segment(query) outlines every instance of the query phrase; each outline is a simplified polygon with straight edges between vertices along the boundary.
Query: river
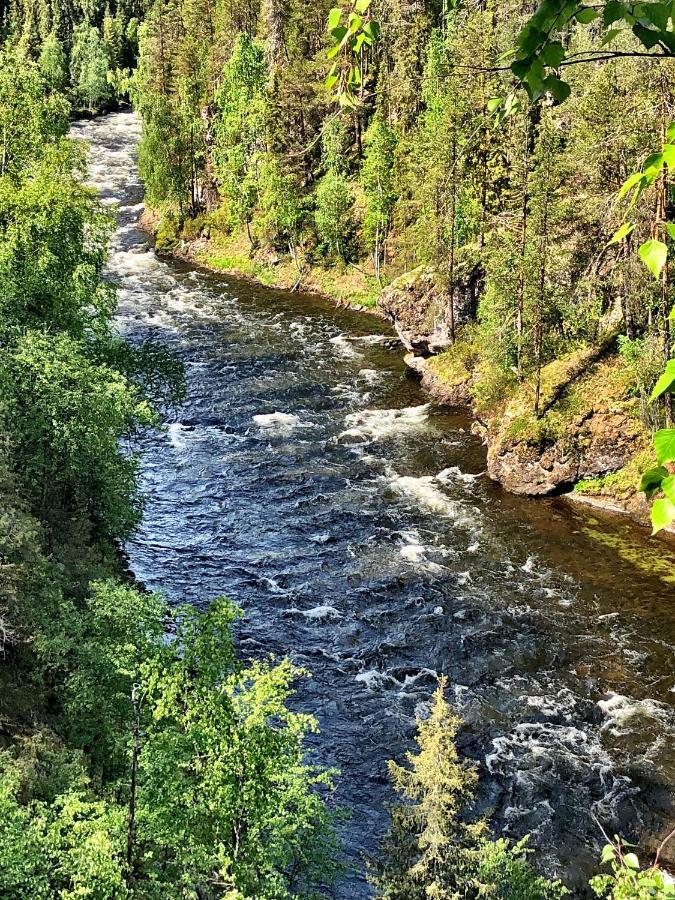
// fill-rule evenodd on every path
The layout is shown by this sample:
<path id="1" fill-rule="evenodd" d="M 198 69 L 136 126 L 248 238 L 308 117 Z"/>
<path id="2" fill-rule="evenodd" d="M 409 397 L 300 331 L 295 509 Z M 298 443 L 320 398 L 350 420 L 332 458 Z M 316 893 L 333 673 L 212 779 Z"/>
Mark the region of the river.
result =
<path id="1" fill-rule="evenodd" d="M 119 287 L 118 329 L 132 342 L 155 340 L 172 349 L 185 364 L 189 392 L 182 409 L 169 411 L 167 428 L 142 435 L 142 488 L 147 500 L 143 524 L 126 549 L 137 579 L 173 599 L 205 606 L 215 595 L 228 594 L 246 611 L 238 642 L 243 656 L 287 655 L 313 675 L 299 685 L 297 706 L 317 716 L 322 730 L 311 749 L 323 763 L 341 769 L 337 800 L 352 812 L 343 836 L 354 868 L 336 889 L 335 897 L 370 897 L 362 871 L 361 852 L 374 852 L 388 822 L 384 803 L 392 799 L 384 763 L 412 748 L 416 714 L 423 715 L 438 672 L 448 675 L 451 699 L 465 723 L 458 744 L 481 767 L 480 805 L 507 836 L 529 833 L 539 858 L 574 881 L 591 867 L 602 839 L 591 813 L 610 831 L 654 836 L 670 819 L 675 788 L 674 555 L 630 523 L 573 508 L 562 500 L 524 500 L 505 494 L 483 474 L 485 455 L 464 413 L 435 408 L 407 372 L 391 329 L 376 317 L 336 309 L 326 299 L 267 289 L 157 258 L 136 223 L 143 206 L 135 156 L 140 130 L 136 116 L 126 112 L 74 126 L 73 134 L 91 142 L 90 177 L 106 204 L 120 207 L 108 275 Z"/>

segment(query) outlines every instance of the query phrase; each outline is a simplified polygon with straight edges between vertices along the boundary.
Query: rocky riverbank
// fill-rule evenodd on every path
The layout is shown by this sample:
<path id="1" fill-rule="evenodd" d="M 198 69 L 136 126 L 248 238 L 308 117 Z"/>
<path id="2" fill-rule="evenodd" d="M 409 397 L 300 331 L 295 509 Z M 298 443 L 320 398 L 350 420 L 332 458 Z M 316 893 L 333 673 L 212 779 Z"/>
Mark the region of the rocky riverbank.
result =
<path id="1" fill-rule="evenodd" d="M 471 406 L 475 419 L 473 428 L 486 445 L 488 475 L 511 493 L 532 496 L 562 495 L 573 501 L 628 515 L 641 525 L 649 525 L 649 505 L 637 489 L 640 473 L 650 463 L 649 436 L 641 420 L 638 400 L 631 395 L 630 374 L 616 350 L 612 320 L 607 321 L 596 346 L 585 348 L 546 366 L 542 372 L 542 399 L 539 417 L 533 414 L 533 384 L 497 376 L 475 338 L 475 320 L 481 274 L 468 264 L 459 275 L 452 320 L 447 290 L 435 271 L 423 266 L 398 278 L 380 292 L 372 275 L 355 267 L 342 269 L 310 267 L 303 261 L 265 251 L 252 252 L 243 235 L 219 239 L 197 223 L 180 233 L 149 210 L 145 212 L 140 224 L 155 237 L 157 251 L 219 273 L 227 273 L 278 289 L 322 294 L 339 305 L 388 318 L 406 350 L 406 363 L 420 378 L 423 386 L 440 405 Z"/>
<path id="2" fill-rule="evenodd" d="M 419 270 L 393 282 L 380 296 L 379 305 L 396 330 L 407 351 L 406 362 L 420 377 L 423 385 L 438 402 L 449 405 L 470 405 L 475 417 L 473 430 L 480 435 L 487 449 L 487 473 L 511 493 L 532 496 L 563 495 L 571 500 L 628 515 L 640 524 L 649 525 L 649 505 L 637 489 L 641 471 L 650 464 L 649 435 L 642 421 L 639 399 L 633 396 L 632 373 L 616 349 L 617 322 L 608 315 L 595 345 L 581 349 L 546 366 L 542 371 L 540 413 L 534 414 L 534 384 L 497 373 L 476 337 L 473 321 L 473 290 L 471 278 L 463 280 L 454 309 L 455 342 L 450 336 L 449 296 L 434 283 L 432 272 Z"/>

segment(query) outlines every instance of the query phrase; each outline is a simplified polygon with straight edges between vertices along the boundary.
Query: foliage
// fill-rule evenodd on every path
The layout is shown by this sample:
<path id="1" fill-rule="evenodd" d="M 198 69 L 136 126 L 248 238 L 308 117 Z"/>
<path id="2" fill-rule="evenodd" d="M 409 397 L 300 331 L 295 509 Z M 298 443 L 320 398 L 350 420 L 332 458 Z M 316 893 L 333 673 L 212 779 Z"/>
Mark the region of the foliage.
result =
<path id="1" fill-rule="evenodd" d="M 628 27 L 643 50 L 634 52 L 640 56 L 672 57 L 675 53 L 675 17 L 669 4 L 657 2 L 629 5 L 611 0 L 598 9 L 558 0 L 544 0 L 518 36 L 518 56 L 510 68 L 522 81 L 532 99 L 541 99 L 549 90 L 558 101 L 564 100 L 571 92 L 570 86 L 559 78 L 557 72 L 562 65 L 572 62 L 562 43 L 553 37 L 572 20 L 585 25 L 601 17 L 605 36 L 601 46 L 611 45 Z M 670 355 L 668 242 L 675 232 L 675 227 L 668 222 L 668 171 L 675 162 L 675 125 L 665 126 L 662 101 L 662 129 L 665 139 L 661 152 L 651 154 L 640 169 L 624 181 L 616 196 L 619 201 L 629 197 L 627 215 L 632 212 L 644 191 L 656 187 L 657 206 L 651 236 L 640 244 L 637 255 L 661 286 L 665 354 Z M 661 488 L 663 495 L 652 504 L 653 533 L 658 532 L 675 522 L 675 507 L 670 496 L 670 473 L 666 467 L 675 459 L 675 431 L 669 428 L 657 432 L 653 441 L 660 467 L 646 472 L 639 487 L 650 496 Z M 658 381 L 651 395 L 652 401 L 672 391 L 671 359 L 664 374 Z M 636 224 L 625 219 L 608 242 L 612 245 L 628 241 L 635 230 Z M 610 48 L 604 58 L 623 53 Z M 666 405 L 668 424 L 671 416 L 671 405 L 669 399 Z M 591 52 L 587 59 L 598 55 Z"/>
<path id="2" fill-rule="evenodd" d="M 66 5 L 60 0 L 18 0 L 4 5 L 9 8 L 3 18 L 3 5 L 0 3 L 0 40 L 8 39 L 26 63 L 37 62 L 49 89 L 76 109 L 97 112 L 109 109 L 127 96 L 126 75 L 134 64 L 138 50 L 137 36 L 139 17 L 143 14 L 144 0 L 71 0 Z"/>
<path id="3" fill-rule="evenodd" d="M 383 900 L 495 896 L 523 900 L 562 897 L 568 892 L 558 883 L 538 876 L 528 862 L 525 841 L 511 846 L 507 840 L 491 841 L 485 820 L 468 818 L 478 778 L 476 769 L 460 762 L 454 740 L 460 723 L 453 714 L 445 698 L 446 680 L 441 679 L 433 698 L 428 718 L 418 721 L 417 752 L 407 754 L 407 767 L 391 762 L 389 766 L 394 787 L 405 803 L 392 809 L 392 826 L 384 847 L 384 858 L 374 879 Z"/>
<path id="4" fill-rule="evenodd" d="M 257 162 L 265 148 L 266 104 L 265 91 L 266 69 L 263 49 L 244 34 L 239 34 L 230 58 L 224 66 L 221 80 L 215 99 L 218 111 L 214 126 L 215 135 L 214 166 L 224 197 L 238 224 L 249 224 L 258 199 L 257 180 Z"/>
<path id="5" fill-rule="evenodd" d="M 81 757 L 64 749 L 51 738 L 38 736 L 36 743 L 21 754 L 7 750 L 0 752 L 0 893 L 9 900 L 22 900 L 26 897 L 47 900 L 57 896 L 69 900 L 82 897 L 122 898 L 127 896 L 123 865 L 124 809 L 94 798 Z"/>
<path id="6" fill-rule="evenodd" d="M 96 27 L 90 26 L 85 22 L 75 30 L 71 58 L 71 67 L 73 94 L 76 104 L 92 111 L 105 107 L 112 95 L 108 77 L 110 62 L 99 31 Z"/>
<path id="7" fill-rule="evenodd" d="M 86 757 L 45 734 L 0 755 L 0 886 L 5 897 L 89 896 L 151 898 L 206 894 L 217 897 L 271 898 L 317 897 L 315 884 L 329 883 L 339 869 L 332 819 L 320 794 L 332 788 L 332 774 L 306 765 L 303 739 L 317 725 L 310 716 L 290 712 L 287 705 L 298 670 L 288 663 L 241 665 L 236 659 L 230 630 L 239 613 L 227 600 L 215 600 L 205 614 L 186 607 L 171 613 L 160 599 L 110 581 L 93 584 L 86 609 L 67 623 L 76 630 L 48 640 L 52 650 L 59 644 L 64 667 L 62 726 L 70 745 L 87 751 Z M 128 788 L 96 796 L 94 784 L 126 777 L 133 727 L 132 689 L 138 698 L 140 750 L 134 791 L 133 821 L 128 820 Z M 172 639 L 166 642 L 166 624 L 171 624 Z"/>
<path id="8" fill-rule="evenodd" d="M 611 873 L 595 876 L 591 881 L 591 886 L 596 897 L 620 900 L 656 898 L 660 900 L 675 897 L 675 880 L 656 865 L 641 869 L 638 857 L 617 837 L 616 842 L 605 845 L 601 859 L 602 863 L 611 867 Z"/>
<path id="9" fill-rule="evenodd" d="M 136 527 L 141 513 L 132 440 L 137 430 L 158 424 L 158 408 L 183 396 L 181 365 L 158 346 L 128 347 L 113 331 L 115 292 L 103 279 L 111 223 L 94 192 L 82 185 L 84 153 L 65 137 L 67 105 L 58 97 L 52 57 L 33 64 L 6 50 L 0 58 L 0 89 L 7 100 L 4 165 L 0 183 L 0 484 L 3 510 L 0 519 L 0 684 L 2 699 L 0 770 L 0 895 L 9 898 L 158 898 L 198 896 L 279 900 L 318 896 L 339 869 L 333 822 L 324 798 L 332 789 L 333 775 L 305 762 L 305 737 L 317 728 L 313 718 L 289 710 L 294 681 L 301 673 L 286 661 L 243 664 L 236 658 L 231 629 L 239 613 L 227 600 L 216 600 L 206 612 L 169 608 L 162 599 L 122 583 L 116 545 Z M 74 30 L 73 68 L 82 97 L 93 109 L 102 100 L 93 94 L 106 72 L 86 54 L 98 45 L 96 26 L 85 23 Z M 267 209 L 280 229 L 293 228 L 280 175 Z M 123 62 L 121 32 L 107 14 L 103 24 L 110 60 Z M 8 114 L 24 115 L 25 131 L 15 127 Z"/>
<path id="10" fill-rule="evenodd" d="M 326 78 L 326 86 L 329 91 L 335 88 L 340 104 L 349 107 L 356 106 L 359 101 L 363 86 L 362 69 L 362 57 L 365 48 L 370 48 L 377 42 L 380 32 L 379 23 L 372 18 L 371 10 L 372 0 L 352 0 L 346 13 L 341 6 L 334 6 L 330 11 L 328 19 L 328 30 L 331 40 L 331 46 L 328 52 L 328 58 L 334 61 Z"/>
<path id="11" fill-rule="evenodd" d="M 354 198 L 344 177 L 330 171 L 322 180 L 316 191 L 316 207 L 314 216 L 317 233 L 320 243 L 320 249 L 324 247 L 329 256 L 336 256 L 344 261 L 346 256 L 353 226 L 353 212 Z"/>
<path id="12" fill-rule="evenodd" d="M 395 136 L 383 119 L 376 117 L 368 130 L 365 140 L 366 151 L 362 171 L 362 176 L 366 197 L 366 207 L 363 230 L 364 240 L 368 249 L 374 253 L 376 275 L 379 277 L 381 254 L 386 241 L 396 197 L 393 185 L 393 168 L 395 144 Z"/>
<path id="13" fill-rule="evenodd" d="M 67 104 L 60 95 L 55 94 L 45 97 L 45 86 L 37 67 L 22 60 L 15 50 L 8 48 L 0 48 L 0 131 L 2 135 L 2 145 L 0 175 L 14 178 L 24 171 L 27 165 L 54 147 L 59 145 L 67 130 Z"/>
<path id="14" fill-rule="evenodd" d="M 218 600 L 203 615 L 188 607 L 175 613 L 175 637 L 161 652 L 144 660 L 140 681 L 144 708 L 143 746 L 139 762 L 138 868 L 152 880 L 161 879 L 176 888 L 202 883 L 205 890 L 216 874 L 220 892 L 239 891 L 243 897 L 280 898 L 314 895 L 313 885 L 335 872 L 335 843 L 328 814 L 316 788 L 331 788 L 331 775 L 305 765 L 303 746 L 306 733 L 317 728 L 313 718 L 287 710 L 292 682 L 301 673 L 286 661 L 274 666 L 262 662 L 243 667 L 236 661 L 230 630 L 239 613 L 228 601 Z"/>

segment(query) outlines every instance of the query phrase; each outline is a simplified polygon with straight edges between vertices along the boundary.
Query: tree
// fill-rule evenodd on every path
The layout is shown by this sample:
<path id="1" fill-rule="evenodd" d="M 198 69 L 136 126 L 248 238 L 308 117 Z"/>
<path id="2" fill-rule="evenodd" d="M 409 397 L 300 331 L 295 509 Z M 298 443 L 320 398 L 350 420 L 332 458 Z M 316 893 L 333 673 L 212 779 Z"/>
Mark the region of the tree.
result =
<path id="1" fill-rule="evenodd" d="M 364 220 L 364 237 L 367 248 L 372 251 L 376 276 L 381 281 L 382 266 L 386 265 L 386 243 L 396 197 L 393 184 L 393 170 L 395 143 L 395 135 L 382 117 L 376 116 L 365 137 L 365 156 L 361 173 L 361 177 L 366 197 L 366 208 Z"/>
<path id="2" fill-rule="evenodd" d="M 139 681 L 144 705 L 143 745 L 139 761 L 138 836 L 133 859 L 139 877 L 161 878 L 164 884 L 217 891 L 217 895 L 278 899 L 316 896 L 314 886 L 336 874 L 336 846 L 330 817 L 318 791 L 331 787 L 331 773 L 313 769 L 304 762 L 304 737 L 317 726 L 312 717 L 290 712 L 287 706 L 293 680 L 302 673 L 287 662 L 243 666 L 236 660 L 230 630 L 239 613 L 228 601 L 220 599 L 202 615 L 190 607 L 179 610 L 175 617 L 175 639 L 160 653 L 145 660 Z"/>
<path id="3" fill-rule="evenodd" d="M 35 160 L 39 159 L 52 148 L 61 145 L 68 126 L 68 107 L 63 98 L 55 94 L 46 97 L 46 86 L 36 65 L 22 58 L 11 48 L 0 49 L 0 175 L 16 179 Z"/>
<path id="4" fill-rule="evenodd" d="M 610 0 L 597 9 L 578 5 L 567 0 L 544 0 L 518 36 L 516 58 L 510 69 L 521 80 L 532 99 L 540 99 L 549 91 L 558 102 L 564 101 L 571 92 L 570 85 L 559 77 L 558 70 L 581 62 L 612 59 L 626 55 L 660 59 L 675 56 L 675 15 L 668 3 L 652 2 L 631 6 Z M 670 355 L 670 280 L 668 260 L 669 216 L 668 175 L 671 164 L 675 164 L 675 127 L 668 128 L 665 116 L 664 77 L 661 81 L 661 130 L 664 143 L 662 153 L 650 155 L 641 171 L 633 174 L 623 185 L 618 196 L 632 195 L 632 207 L 648 187 L 656 186 L 656 219 L 651 237 L 639 247 L 639 256 L 661 285 L 661 312 L 666 360 Z M 675 490 L 671 493 L 671 477 L 667 466 L 675 461 L 675 429 L 668 427 L 658 431 L 653 440 L 659 467 L 645 473 L 640 487 L 651 497 L 659 491 L 663 494 L 652 505 L 652 521 L 655 533 L 675 522 Z M 600 18 L 606 35 L 601 47 L 576 56 L 569 56 L 558 35 L 572 21 L 584 26 Z M 603 49 L 625 30 L 626 24 L 642 49 Z M 664 375 L 657 384 L 652 395 L 652 400 L 675 391 L 675 377 L 671 377 L 670 359 Z M 629 237 L 635 226 L 625 221 L 610 241 L 617 244 Z M 672 413 L 669 400 L 666 406 L 666 425 L 671 426 Z"/>
<path id="5" fill-rule="evenodd" d="M 374 880 L 382 900 L 412 900 L 428 898 L 447 900 L 457 897 L 477 898 L 488 895 L 513 900 L 545 900 L 564 896 L 567 892 L 562 886 L 537 875 L 527 860 L 524 841 L 513 846 L 503 840 L 492 842 L 489 837 L 485 820 L 468 817 L 478 778 L 476 769 L 460 762 L 454 740 L 460 724 L 445 699 L 446 679 L 441 679 L 433 698 L 428 718 L 418 720 L 417 753 L 407 754 L 407 767 L 390 762 L 389 767 L 394 787 L 404 802 L 392 809 L 392 826 L 384 847 L 384 856 Z"/>
<path id="6" fill-rule="evenodd" d="M 333 172 L 328 172 L 317 186 L 316 196 L 315 223 L 321 247 L 325 248 L 329 256 L 336 255 L 342 262 L 346 261 L 347 247 L 353 226 L 352 216 L 354 197 L 344 176 Z"/>
<path id="7" fill-rule="evenodd" d="M 257 161 L 266 148 L 266 85 L 267 73 L 263 48 L 244 34 L 238 34 L 230 59 L 223 68 L 222 77 L 215 99 L 217 112 L 214 121 L 214 168 L 220 189 L 236 222 L 246 226 L 251 243 L 250 224 L 258 198 L 257 183 Z"/>
<path id="8" fill-rule="evenodd" d="M 108 77 L 110 62 L 98 28 L 85 22 L 75 29 L 71 61 L 72 89 L 76 103 L 83 104 L 91 113 L 104 106 L 111 100 L 112 92 Z"/>
<path id="9" fill-rule="evenodd" d="M 52 91 L 59 93 L 63 92 L 68 82 L 68 66 L 65 52 L 56 32 L 52 31 L 43 43 L 39 59 L 40 70 L 47 84 Z"/>

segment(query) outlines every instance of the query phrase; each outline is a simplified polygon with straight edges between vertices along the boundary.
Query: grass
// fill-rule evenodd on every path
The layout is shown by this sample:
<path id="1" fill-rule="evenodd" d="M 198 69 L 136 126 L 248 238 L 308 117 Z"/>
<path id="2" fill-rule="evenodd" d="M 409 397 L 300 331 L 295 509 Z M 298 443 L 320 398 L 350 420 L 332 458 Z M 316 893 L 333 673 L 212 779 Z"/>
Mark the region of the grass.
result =
<path id="1" fill-rule="evenodd" d="M 380 288 L 374 275 L 363 269 L 341 263 L 311 266 L 306 261 L 301 263 L 303 270 L 301 280 L 298 268 L 289 255 L 259 250 L 253 252 L 246 233 L 225 234 L 211 226 L 209 240 L 198 256 L 200 262 L 219 271 L 254 279 L 267 286 L 288 290 L 295 288 L 303 291 L 323 294 L 343 304 L 370 309 L 376 309 Z"/>

